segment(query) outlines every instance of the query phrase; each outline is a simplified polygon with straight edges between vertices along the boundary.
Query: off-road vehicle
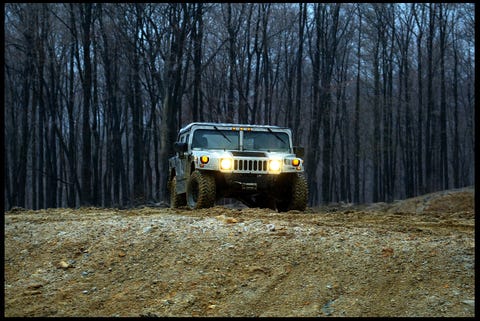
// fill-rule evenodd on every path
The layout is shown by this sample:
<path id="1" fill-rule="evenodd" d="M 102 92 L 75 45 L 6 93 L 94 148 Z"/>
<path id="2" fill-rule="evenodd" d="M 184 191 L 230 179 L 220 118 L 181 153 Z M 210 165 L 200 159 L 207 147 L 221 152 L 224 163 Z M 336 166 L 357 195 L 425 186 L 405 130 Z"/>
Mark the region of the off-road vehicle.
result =
<path id="1" fill-rule="evenodd" d="M 293 147 L 291 129 L 283 127 L 264 125 L 250 125 L 219 123 L 194 122 L 182 128 L 179 132 L 174 147 L 176 154 L 169 159 L 169 180 L 170 204 L 172 208 L 187 206 L 192 209 L 213 207 L 218 199 L 225 198 L 233 198 L 250 207 L 259 207 L 275 209 L 281 212 L 292 210 L 305 211 L 308 195 L 307 183 L 304 176 L 303 155 L 303 147 Z"/>

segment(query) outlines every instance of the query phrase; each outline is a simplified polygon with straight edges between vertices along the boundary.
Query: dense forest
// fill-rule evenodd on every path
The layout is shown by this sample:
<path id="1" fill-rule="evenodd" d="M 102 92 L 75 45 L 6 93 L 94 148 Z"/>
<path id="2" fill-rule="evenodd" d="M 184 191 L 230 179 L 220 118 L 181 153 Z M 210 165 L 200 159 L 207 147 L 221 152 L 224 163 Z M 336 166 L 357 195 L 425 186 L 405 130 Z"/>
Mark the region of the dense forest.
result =
<path id="1" fill-rule="evenodd" d="M 168 157 L 173 156 L 173 143 L 180 128 L 193 121 L 229 122 L 287 126 L 293 129 L 295 145 L 304 146 L 310 206 L 334 202 L 387 202 L 438 190 L 472 185 L 474 181 L 475 4 L 471 3 L 182 3 L 10 3 L 4 5 L 4 191 L 6 210 L 15 206 L 35 209 L 57 207 L 102 206 L 128 206 L 168 200 L 167 179 Z"/>

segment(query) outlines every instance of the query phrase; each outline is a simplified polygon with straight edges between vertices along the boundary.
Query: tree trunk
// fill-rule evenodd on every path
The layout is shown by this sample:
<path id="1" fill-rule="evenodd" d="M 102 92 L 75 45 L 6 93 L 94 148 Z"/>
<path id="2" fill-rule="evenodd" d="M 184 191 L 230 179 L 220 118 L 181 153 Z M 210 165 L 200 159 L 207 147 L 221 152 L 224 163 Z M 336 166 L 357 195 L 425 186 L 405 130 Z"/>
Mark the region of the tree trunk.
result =
<path id="1" fill-rule="evenodd" d="M 442 189 L 448 189 L 450 184 L 449 183 L 448 157 L 447 128 L 446 92 L 445 57 L 446 36 L 447 20 L 447 13 L 443 13 L 446 8 L 444 8 L 445 4 L 439 3 L 439 25 L 440 32 L 439 36 L 440 40 L 440 107 L 440 128 L 441 150 L 441 166 L 440 171 L 443 177 L 442 184 Z"/>
<path id="2" fill-rule="evenodd" d="M 81 204 L 87 206 L 92 204 L 92 158 L 90 116 L 91 101 L 92 73 L 92 66 L 90 54 L 91 36 L 93 21 L 92 16 L 93 3 L 80 5 L 81 24 L 82 34 L 82 44 L 83 54 L 82 65 L 84 66 L 82 83 L 83 97 L 82 124 L 82 166 L 81 164 L 82 185 Z"/>
<path id="3" fill-rule="evenodd" d="M 434 153 L 436 132 L 434 130 L 434 108 L 433 85 L 433 41 L 435 30 L 435 9 L 434 4 L 429 4 L 429 14 L 430 18 L 429 23 L 429 32 L 427 40 L 427 110 L 426 137 L 425 135 L 426 143 L 425 153 L 426 183 L 427 188 L 426 192 L 430 192 L 434 191 L 435 187 L 434 183 L 435 163 Z"/>

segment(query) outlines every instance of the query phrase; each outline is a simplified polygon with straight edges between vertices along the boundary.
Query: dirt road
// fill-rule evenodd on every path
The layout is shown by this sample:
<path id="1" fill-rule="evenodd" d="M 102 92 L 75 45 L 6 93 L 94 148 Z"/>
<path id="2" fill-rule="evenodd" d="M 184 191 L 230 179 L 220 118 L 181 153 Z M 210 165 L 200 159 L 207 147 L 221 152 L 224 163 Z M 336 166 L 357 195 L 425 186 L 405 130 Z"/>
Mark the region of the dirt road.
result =
<path id="1" fill-rule="evenodd" d="M 267 209 L 233 208 L 223 206 L 197 211 L 152 207 L 124 210 L 90 208 L 29 211 L 18 209 L 5 213 L 5 247 L 4 270 L 5 316 L 310 316 L 387 317 L 391 316 L 448 317 L 471 317 L 475 316 L 474 197 L 473 187 L 427 195 L 391 204 L 375 204 L 359 207 L 336 205 L 320 208 L 310 208 L 304 213 L 295 212 L 279 213 Z"/>

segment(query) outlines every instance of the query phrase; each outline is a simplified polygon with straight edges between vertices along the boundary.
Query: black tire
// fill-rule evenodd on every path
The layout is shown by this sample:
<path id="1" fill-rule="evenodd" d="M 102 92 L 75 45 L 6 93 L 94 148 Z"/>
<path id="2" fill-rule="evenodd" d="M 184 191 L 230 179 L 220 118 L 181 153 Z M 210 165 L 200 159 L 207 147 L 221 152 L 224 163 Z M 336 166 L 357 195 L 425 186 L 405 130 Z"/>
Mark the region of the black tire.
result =
<path id="1" fill-rule="evenodd" d="M 194 171 L 191 175 L 187 185 L 187 194 L 186 192 L 187 205 L 192 209 L 208 208 L 214 206 L 216 197 L 216 191 L 215 178 L 211 175 L 198 171 Z"/>
<path id="2" fill-rule="evenodd" d="M 294 210 L 303 211 L 306 209 L 308 200 L 308 187 L 307 182 L 304 175 L 300 174 L 296 174 L 294 179 L 292 183 L 292 197 L 290 206 L 288 210 Z"/>
<path id="3" fill-rule="evenodd" d="M 277 201 L 277 208 L 279 212 L 283 212 L 287 211 L 292 210 L 304 211 L 306 209 L 308 200 L 308 189 L 307 182 L 303 174 L 295 174 L 288 183 L 289 187 L 287 188 L 282 201 Z"/>
<path id="4" fill-rule="evenodd" d="M 170 207 L 173 208 L 177 208 L 182 206 L 186 206 L 186 195 L 185 193 L 179 194 L 176 193 L 176 177 L 173 177 L 171 181 L 170 182 Z"/>

